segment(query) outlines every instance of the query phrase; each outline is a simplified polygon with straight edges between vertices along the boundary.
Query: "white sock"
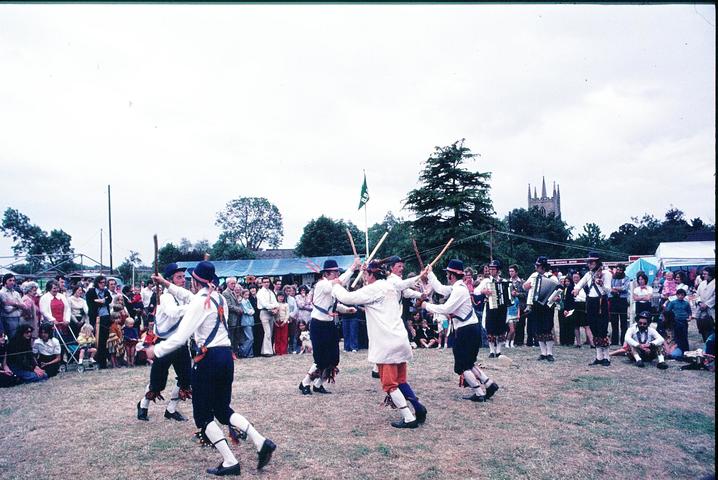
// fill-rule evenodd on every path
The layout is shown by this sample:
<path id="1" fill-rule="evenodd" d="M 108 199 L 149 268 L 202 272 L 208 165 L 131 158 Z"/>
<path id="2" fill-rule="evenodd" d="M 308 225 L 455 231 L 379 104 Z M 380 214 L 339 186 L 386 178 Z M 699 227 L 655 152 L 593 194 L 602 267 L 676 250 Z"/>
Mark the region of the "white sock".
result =
<path id="1" fill-rule="evenodd" d="M 547 355 L 551 355 L 552 357 L 552 348 L 554 343 L 553 341 L 549 341 L 545 343 L 546 345 L 546 347 Z"/>
<path id="2" fill-rule="evenodd" d="M 372 372 L 377 373 L 379 373 L 378 366 L 377 364 L 374 364 L 372 371 Z"/>
<path id="3" fill-rule="evenodd" d="M 493 342 L 489 342 L 490 353 L 495 353 L 495 347 Z"/>
<path id="4" fill-rule="evenodd" d="M 481 395 L 485 395 L 481 384 L 478 380 L 474 374 L 472 370 L 467 370 L 463 372 L 463 376 L 466 383 L 473 389 L 475 394 L 480 396 Z"/>
<path id="5" fill-rule="evenodd" d="M 147 399 L 146 396 L 143 396 L 142 400 L 140 402 L 140 407 L 144 409 L 148 409 L 149 408 L 150 400 Z M 148 386 L 146 388 L 145 393 L 149 392 L 149 383 Z"/>
<path id="6" fill-rule="evenodd" d="M 416 418 L 409 408 L 407 404 L 406 400 L 403 394 L 397 388 L 389 393 L 394 404 L 399 410 L 403 417 L 404 422 L 408 423 L 416 420 Z"/>
<path id="7" fill-rule="evenodd" d="M 313 383 L 314 387 L 319 388 L 321 387 L 323 383 L 323 379 L 321 377 L 317 377 L 319 378 L 314 379 Z"/>
<path id="8" fill-rule="evenodd" d="M 227 467 L 235 465 L 239 463 L 229 447 L 223 432 L 217 424 L 212 420 L 205 428 L 205 434 L 210 441 L 216 448 L 223 458 L 222 466 Z"/>
<path id="9" fill-rule="evenodd" d="M 511 340 L 509 343 L 509 348 L 514 348 L 514 340 Z"/>
<path id="10" fill-rule="evenodd" d="M 541 351 L 541 355 L 547 356 L 547 346 L 546 342 L 540 341 L 539 342 L 538 341 L 540 348 Z"/>
<path id="11" fill-rule="evenodd" d="M 169 413 L 174 413 L 179 400 L 179 390 L 180 390 L 179 386 L 175 386 L 172 391 L 170 395 L 170 399 L 168 403 L 166 408 Z"/>
<path id="12" fill-rule="evenodd" d="M 312 364 L 307 374 L 302 381 L 302 385 L 306 387 L 307 385 L 308 387 L 311 383 L 311 374 L 313 374 L 317 369 L 317 368 L 316 364 Z"/>
<path id="13" fill-rule="evenodd" d="M 657 357 L 659 363 L 663 363 L 664 361 L 664 355 L 662 354 L 658 354 Z"/>
<path id="14" fill-rule="evenodd" d="M 497 354 L 500 354 L 501 352 L 502 341 L 501 343 L 500 341 L 496 343 L 495 349 Z"/>
<path id="15" fill-rule="evenodd" d="M 471 370 L 471 371 L 475 376 L 481 383 L 486 383 L 490 380 L 488 376 L 481 370 L 476 366 L 473 366 Z"/>
<path id="16" fill-rule="evenodd" d="M 636 362 L 641 361 L 641 358 L 639 354 L 638 353 L 634 353 L 633 356 Z"/>
<path id="17" fill-rule="evenodd" d="M 230 420 L 230 424 L 242 432 L 246 432 L 248 439 L 253 442 L 258 452 L 264 443 L 265 437 L 260 434 L 256 430 L 245 417 L 235 412 L 231 415 Z"/>
<path id="18" fill-rule="evenodd" d="M 603 350 L 601 347 L 596 347 L 596 359 L 599 360 L 599 361 L 604 359 Z"/>

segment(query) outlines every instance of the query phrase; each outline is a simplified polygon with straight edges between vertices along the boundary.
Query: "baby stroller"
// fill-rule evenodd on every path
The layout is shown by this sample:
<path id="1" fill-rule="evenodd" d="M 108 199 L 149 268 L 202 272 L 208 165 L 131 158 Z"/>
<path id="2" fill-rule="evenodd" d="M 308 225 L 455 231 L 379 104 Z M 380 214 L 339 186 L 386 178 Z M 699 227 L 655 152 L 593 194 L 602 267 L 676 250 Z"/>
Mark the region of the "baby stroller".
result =
<path id="1" fill-rule="evenodd" d="M 75 370 L 81 373 L 87 370 L 91 370 L 95 369 L 94 362 L 89 361 L 89 358 L 85 358 L 81 363 L 79 360 L 79 345 L 76 337 L 72 329 L 68 328 L 67 333 L 63 335 L 55 323 L 53 324 L 54 334 L 60 343 L 63 354 L 63 361 L 59 368 L 59 372 L 63 373 L 69 370 Z"/>

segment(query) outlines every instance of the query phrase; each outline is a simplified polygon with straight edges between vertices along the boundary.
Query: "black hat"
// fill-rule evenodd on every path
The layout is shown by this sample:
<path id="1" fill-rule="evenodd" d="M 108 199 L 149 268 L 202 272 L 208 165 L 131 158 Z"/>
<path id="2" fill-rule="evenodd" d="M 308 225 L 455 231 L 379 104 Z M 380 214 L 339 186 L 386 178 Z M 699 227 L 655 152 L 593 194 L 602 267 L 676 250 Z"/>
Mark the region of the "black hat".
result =
<path id="1" fill-rule="evenodd" d="M 536 260 L 535 265 L 540 265 L 546 267 L 549 265 L 548 260 L 546 256 L 539 256 Z"/>
<path id="2" fill-rule="evenodd" d="M 322 272 L 329 271 L 338 271 L 339 269 L 337 262 L 333 259 L 328 259 L 324 261 L 323 265 Z"/>
<path id="3" fill-rule="evenodd" d="M 463 261 L 462 261 L 458 259 L 451 259 L 448 264 L 444 271 L 446 271 L 459 274 L 464 274 L 464 266 Z"/>
<path id="4" fill-rule="evenodd" d="M 644 310 L 639 313 L 638 317 L 641 318 L 649 319 L 650 320 L 652 316 L 650 311 L 646 310 Z"/>
<path id="5" fill-rule="evenodd" d="M 377 261 L 370 261 L 366 268 L 366 271 L 370 273 L 374 273 L 383 272 L 383 268 L 381 262 Z"/>
<path id="6" fill-rule="evenodd" d="M 495 269 L 500 270 L 502 267 L 500 260 L 495 259 L 490 262 L 488 266 L 491 268 L 492 267 L 497 268 Z"/>
<path id="7" fill-rule="evenodd" d="M 587 261 L 596 261 L 600 260 L 600 255 L 596 252 L 589 252 L 587 259 Z"/>
<path id="8" fill-rule="evenodd" d="M 386 260 L 386 262 L 390 268 L 395 264 L 398 263 L 404 263 L 403 259 L 400 257 L 395 255 L 390 257 Z"/>
<path id="9" fill-rule="evenodd" d="M 206 284 L 208 283 L 212 283 L 217 286 L 219 285 L 219 280 L 215 273 L 215 267 L 211 262 L 207 261 L 200 261 L 194 269 L 191 270 L 191 276 L 196 280 Z"/>
<path id="10" fill-rule="evenodd" d="M 185 267 L 180 267 L 175 263 L 170 263 L 164 267 L 163 273 L 163 277 L 168 279 L 169 278 L 175 273 L 179 271 L 185 272 L 188 269 Z"/>

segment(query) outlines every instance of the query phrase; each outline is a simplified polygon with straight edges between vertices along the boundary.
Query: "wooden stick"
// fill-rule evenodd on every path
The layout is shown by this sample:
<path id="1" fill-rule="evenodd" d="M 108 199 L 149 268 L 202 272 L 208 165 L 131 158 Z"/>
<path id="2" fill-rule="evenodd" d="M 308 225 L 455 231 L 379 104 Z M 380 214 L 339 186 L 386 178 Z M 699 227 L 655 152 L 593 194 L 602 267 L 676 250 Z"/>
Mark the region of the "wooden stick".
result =
<path id="1" fill-rule="evenodd" d="M 346 231 L 347 235 L 348 235 L 352 250 L 355 257 L 358 257 L 357 251 L 355 245 L 352 235 L 349 229 L 347 227 Z"/>
<path id="2" fill-rule="evenodd" d="M 420 269 L 420 270 L 424 270 L 424 265 L 419 252 L 416 241 L 415 239 L 412 239 L 413 246 L 417 259 Z"/>
<path id="3" fill-rule="evenodd" d="M 382 244 L 390 232 L 386 231 L 377 244 L 374 249 L 369 256 L 365 261 L 364 264 L 368 265 L 368 264 L 373 258 Z M 355 279 L 351 286 L 352 288 L 355 287 L 358 282 L 360 277 L 362 277 L 360 273 Z"/>
<path id="4" fill-rule="evenodd" d="M 454 238 L 451 238 L 446 245 L 438 255 L 429 265 L 433 268 L 437 261 L 442 257 L 454 240 Z"/>

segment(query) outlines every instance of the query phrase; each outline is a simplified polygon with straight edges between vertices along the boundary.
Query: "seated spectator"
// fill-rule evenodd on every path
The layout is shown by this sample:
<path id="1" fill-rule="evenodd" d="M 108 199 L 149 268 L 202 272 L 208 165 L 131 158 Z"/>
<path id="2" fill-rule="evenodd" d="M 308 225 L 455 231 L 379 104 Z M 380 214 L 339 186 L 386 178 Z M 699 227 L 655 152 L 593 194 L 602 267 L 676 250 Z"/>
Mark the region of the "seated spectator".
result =
<path id="1" fill-rule="evenodd" d="M 298 326 L 300 334 L 299 335 L 299 339 L 301 347 L 299 353 L 301 354 L 308 353 L 312 353 L 312 345 L 309 331 L 307 327 L 307 324 L 303 322 L 299 322 Z"/>
<path id="2" fill-rule="evenodd" d="M 34 341 L 32 349 L 33 353 L 40 368 L 44 370 L 49 378 L 57 375 L 62 362 L 61 353 L 61 348 L 59 340 L 53 337 L 53 328 L 51 324 L 47 323 L 42 323 L 39 329 L 39 337 Z"/>
<path id="3" fill-rule="evenodd" d="M 96 341 L 93 327 L 88 323 L 84 323 L 77 338 L 78 348 L 78 361 L 81 365 L 84 359 L 88 358 L 91 363 L 94 363 L 94 357 L 97 351 L 95 347 Z"/>
<path id="4" fill-rule="evenodd" d="M 31 342 L 33 327 L 27 324 L 20 324 L 15 333 L 8 343 L 7 354 L 7 364 L 11 371 L 25 383 L 35 382 L 47 380 L 47 374 L 38 364 L 33 354 Z"/>
<path id="5" fill-rule="evenodd" d="M 433 328 L 429 327 L 427 320 L 423 319 L 419 327 L 416 331 L 416 335 L 415 340 L 419 348 L 436 348 L 440 345 L 437 336 L 437 332 Z"/>
<path id="6" fill-rule="evenodd" d="M 22 380 L 14 374 L 7 364 L 7 337 L 2 333 L 0 333 L 0 388 L 10 387 L 18 384 L 22 382 Z"/>
<path id="7" fill-rule="evenodd" d="M 645 367 L 645 362 L 649 362 L 655 358 L 658 360 L 657 368 L 662 369 L 667 369 L 668 367 L 664 360 L 662 345 L 664 344 L 664 339 L 656 330 L 649 326 L 651 313 L 647 311 L 643 311 L 639 316 L 635 325 L 631 326 L 626 333 L 625 337 L 625 341 L 629 346 L 631 354 L 629 358 L 633 358 L 637 366 L 641 368 Z"/>
<path id="8" fill-rule="evenodd" d="M 665 308 L 664 314 L 668 314 L 670 318 L 668 323 L 673 325 L 674 338 L 678 347 L 684 352 L 689 351 L 688 336 L 688 323 L 692 315 L 692 311 L 689 302 L 685 300 L 686 292 L 682 289 L 676 290 L 676 299 L 668 302 Z"/>

